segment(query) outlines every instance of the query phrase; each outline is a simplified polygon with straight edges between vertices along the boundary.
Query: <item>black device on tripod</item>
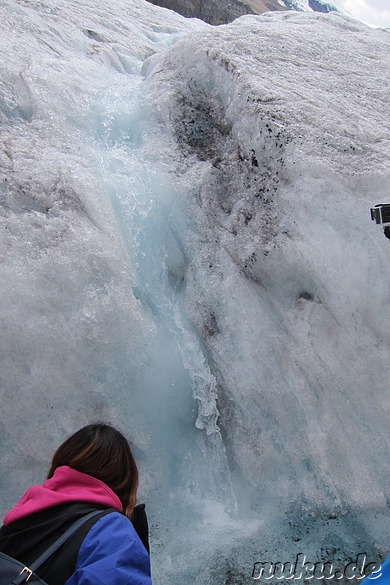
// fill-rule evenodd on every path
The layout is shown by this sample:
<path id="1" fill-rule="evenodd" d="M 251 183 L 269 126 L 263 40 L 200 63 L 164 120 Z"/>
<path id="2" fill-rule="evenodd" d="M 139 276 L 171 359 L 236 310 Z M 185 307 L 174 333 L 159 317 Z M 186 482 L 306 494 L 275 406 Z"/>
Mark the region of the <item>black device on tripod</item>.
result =
<path id="1" fill-rule="evenodd" d="M 375 207 L 370 209 L 371 215 L 371 219 L 377 223 L 375 224 L 382 224 L 384 231 L 384 235 L 390 240 L 390 204 L 377 204 Z"/>

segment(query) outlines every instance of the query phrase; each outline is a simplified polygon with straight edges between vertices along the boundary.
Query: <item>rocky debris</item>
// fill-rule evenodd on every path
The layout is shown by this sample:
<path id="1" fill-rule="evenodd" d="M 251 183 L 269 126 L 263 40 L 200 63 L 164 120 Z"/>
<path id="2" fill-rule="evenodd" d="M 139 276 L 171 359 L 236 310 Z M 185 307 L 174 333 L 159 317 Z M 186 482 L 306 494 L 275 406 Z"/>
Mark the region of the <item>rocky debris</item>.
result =
<path id="1" fill-rule="evenodd" d="M 283 10 L 283 9 L 277 0 L 246 0 L 242 2 L 238 0 L 230 0 L 223 2 L 220 0 L 147 0 L 155 5 L 170 9 L 186 17 L 194 18 L 198 18 L 210 24 L 216 25 L 225 24 L 231 22 L 237 18 L 246 14 L 260 14 L 268 11 Z"/>

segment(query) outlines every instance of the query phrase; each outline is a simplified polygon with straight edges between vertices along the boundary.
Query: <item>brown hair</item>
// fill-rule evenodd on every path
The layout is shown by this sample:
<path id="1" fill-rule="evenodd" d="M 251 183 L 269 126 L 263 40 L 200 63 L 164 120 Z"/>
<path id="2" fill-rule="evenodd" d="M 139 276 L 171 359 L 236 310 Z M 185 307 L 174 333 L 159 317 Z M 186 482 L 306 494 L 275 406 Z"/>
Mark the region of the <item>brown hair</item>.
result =
<path id="1" fill-rule="evenodd" d="M 58 448 L 54 454 L 48 475 L 48 479 L 52 477 L 58 467 L 66 465 L 78 471 L 92 476 L 104 482 L 119 498 L 122 504 L 124 514 L 130 518 L 136 502 L 136 495 L 138 487 L 138 470 L 128 442 L 122 434 L 110 425 L 101 423 L 96 423 L 84 427 L 72 435 Z"/>

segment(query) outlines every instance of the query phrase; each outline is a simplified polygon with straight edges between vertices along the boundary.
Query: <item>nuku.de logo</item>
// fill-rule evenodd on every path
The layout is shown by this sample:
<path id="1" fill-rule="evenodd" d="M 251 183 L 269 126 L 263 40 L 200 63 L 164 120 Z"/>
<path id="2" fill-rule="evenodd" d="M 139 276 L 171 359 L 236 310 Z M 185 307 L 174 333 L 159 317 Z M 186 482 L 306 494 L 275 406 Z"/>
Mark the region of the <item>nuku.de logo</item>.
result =
<path id="1" fill-rule="evenodd" d="M 375 562 L 367 562 L 367 553 L 358 553 L 355 561 L 350 562 L 341 569 L 339 568 L 335 569 L 332 561 L 320 562 L 313 563 L 307 560 L 305 554 L 299 553 L 294 562 L 255 562 L 253 568 L 252 577 L 255 581 L 262 579 L 266 581 L 271 579 L 282 580 L 299 580 L 303 578 L 307 580 L 316 579 L 322 580 L 339 579 L 344 579 L 360 581 L 366 578 L 372 580 L 372 583 L 382 575 L 380 564 Z"/>

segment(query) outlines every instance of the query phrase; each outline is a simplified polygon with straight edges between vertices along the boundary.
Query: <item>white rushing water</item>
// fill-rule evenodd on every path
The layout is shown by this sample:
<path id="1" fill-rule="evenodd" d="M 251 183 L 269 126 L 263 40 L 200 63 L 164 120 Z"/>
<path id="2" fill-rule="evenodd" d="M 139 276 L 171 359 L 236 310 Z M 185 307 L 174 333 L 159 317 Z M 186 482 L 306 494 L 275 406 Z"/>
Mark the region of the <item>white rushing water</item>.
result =
<path id="1" fill-rule="evenodd" d="M 381 560 L 389 548 L 389 396 L 387 387 L 390 338 L 390 244 L 370 219 L 369 207 L 390 200 L 389 31 L 369 29 L 339 14 L 283 13 L 243 17 L 230 25 L 214 28 L 138 0 L 109 0 L 102 9 L 89 0 L 4 0 L 0 5 L 1 355 L 1 495 L 4 514 L 29 484 L 43 480 L 53 449 L 69 434 L 88 422 L 105 419 L 119 427 L 131 439 L 142 475 L 140 495 L 150 513 L 153 583 L 174 585 L 249 584 L 255 561 L 293 561 L 300 552 L 312 561 L 331 560 L 340 566 L 364 551 L 373 560 Z"/>

